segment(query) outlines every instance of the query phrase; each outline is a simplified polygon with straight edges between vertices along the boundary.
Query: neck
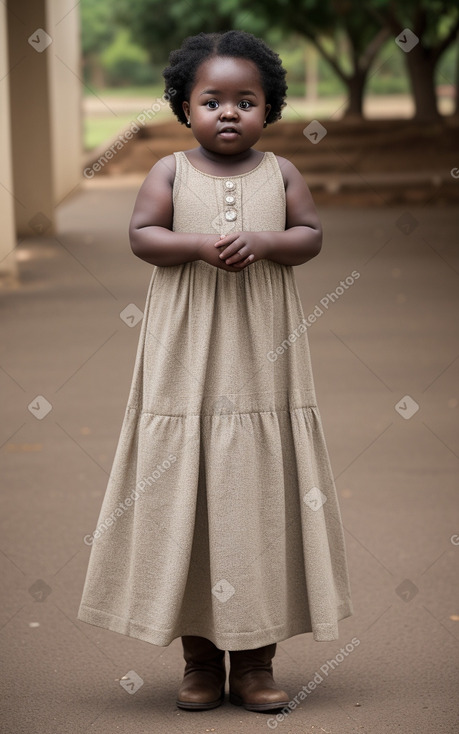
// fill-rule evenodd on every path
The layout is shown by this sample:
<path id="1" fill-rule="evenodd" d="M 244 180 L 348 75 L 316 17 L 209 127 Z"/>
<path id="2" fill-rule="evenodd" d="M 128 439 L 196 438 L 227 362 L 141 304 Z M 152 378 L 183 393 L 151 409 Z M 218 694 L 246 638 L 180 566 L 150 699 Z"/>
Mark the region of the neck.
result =
<path id="1" fill-rule="evenodd" d="M 237 154 L 227 155 L 216 153 L 205 148 L 201 145 L 198 150 L 203 157 L 213 162 L 219 163 L 223 162 L 231 164 L 232 163 L 237 163 L 249 159 L 253 154 L 253 150 L 254 149 L 250 148 Z"/>

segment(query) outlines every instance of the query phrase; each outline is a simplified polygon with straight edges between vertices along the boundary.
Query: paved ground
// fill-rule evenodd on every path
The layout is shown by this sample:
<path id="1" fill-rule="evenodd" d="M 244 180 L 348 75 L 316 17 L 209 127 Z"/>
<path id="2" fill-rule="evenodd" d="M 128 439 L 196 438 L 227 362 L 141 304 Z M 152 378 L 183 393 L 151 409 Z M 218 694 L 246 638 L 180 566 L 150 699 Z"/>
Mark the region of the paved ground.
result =
<path id="1" fill-rule="evenodd" d="M 59 208 L 59 238 L 45 238 L 20 245 L 22 284 L 2 293 L 0 385 L 3 391 L 4 418 L 1 429 L 2 512 L 1 559 L 4 595 L 0 619 L 3 650 L 2 706 L 4 734 L 60 734 L 176 732 L 231 734 L 277 730 L 283 734 L 384 734 L 458 731 L 457 701 L 459 516 L 457 498 L 457 323 L 458 273 L 454 210 L 322 210 L 326 241 L 319 258 L 295 269 L 305 314 L 323 311 L 309 333 L 317 392 L 343 514 L 356 615 L 340 623 L 340 641 L 318 644 L 305 634 L 280 643 L 275 661 L 276 679 L 293 697 L 313 680 L 318 685 L 283 721 L 238 709 L 229 704 L 210 712 L 179 712 L 174 703 L 183 668 L 179 639 L 163 649 L 76 621 L 89 552 L 82 538 L 95 527 L 126 403 L 140 326 L 130 327 L 118 315 L 131 302 L 142 310 L 151 269 L 131 254 L 125 232 L 135 197 L 134 188 L 82 189 Z M 133 695 L 120 685 L 120 678 L 131 670 L 141 677 L 143 684 Z M 336 299 L 332 293 L 355 269 L 361 276 Z"/>

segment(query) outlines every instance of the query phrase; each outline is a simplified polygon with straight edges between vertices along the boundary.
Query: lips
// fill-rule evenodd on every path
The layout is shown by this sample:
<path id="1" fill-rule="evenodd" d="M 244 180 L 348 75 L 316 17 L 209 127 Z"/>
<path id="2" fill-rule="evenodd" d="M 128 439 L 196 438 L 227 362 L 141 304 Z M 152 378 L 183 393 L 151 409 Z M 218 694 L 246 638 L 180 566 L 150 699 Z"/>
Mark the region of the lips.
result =
<path id="1" fill-rule="evenodd" d="M 238 129 L 234 126 L 232 126 L 228 125 L 228 126 L 221 127 L 218 131 L 219 136 L 220 135 L 238 135 L 239 133 Z"/>

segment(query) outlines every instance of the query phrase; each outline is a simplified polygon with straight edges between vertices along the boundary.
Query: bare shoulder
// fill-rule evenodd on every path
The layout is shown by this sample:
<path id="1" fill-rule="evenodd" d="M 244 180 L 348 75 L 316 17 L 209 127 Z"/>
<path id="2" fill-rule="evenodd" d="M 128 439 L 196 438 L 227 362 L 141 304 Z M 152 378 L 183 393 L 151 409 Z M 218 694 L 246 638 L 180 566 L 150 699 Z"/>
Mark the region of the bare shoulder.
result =
<path id="1" fill-rule="evenodd" d="M 287 159 L 280 156 L 276 156 L 284 180 L 286 196 L 287 210 L 287 227 L 300 225 L 312 227 L 315 229 L 320 229 L 320 222 L 312 196 L 308 186 L 302 174 L 292 162 Z"/>
<path id="2" fill-rule="evenodd" d="M 136 228 L 154 225 L 171 228 L 173 210 L 172 193 L 175 174 L 175 158 L 173 154 L 158 160 L 150 170 L 140 188 L 137 196 L 131 221 L 131 228 Z"/>
<path id="3" fill-rule="evenodd" d="M 288 159 L 278 155 L 276 155 L 276 158 L 283 177 L 285 187 L 287 188 L 289 184 L 296 183 L 304 180 L 301 174 L 294 164 Z"/>
<path id="4" fill-rule="evenodd" d="M 176 171 L 176 162 L 174 154 L 170 154 L 158 160 L 150 170 L 144 182 L 147 185 L 160 183 L 173 185 L 173 183 Z"/>

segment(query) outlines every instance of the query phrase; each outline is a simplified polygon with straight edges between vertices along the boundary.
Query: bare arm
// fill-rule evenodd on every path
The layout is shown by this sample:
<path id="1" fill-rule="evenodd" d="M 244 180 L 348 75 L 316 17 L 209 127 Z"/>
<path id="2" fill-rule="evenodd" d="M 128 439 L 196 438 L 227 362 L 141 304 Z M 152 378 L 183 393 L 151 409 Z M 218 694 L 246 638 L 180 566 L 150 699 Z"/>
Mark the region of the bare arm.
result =
<path id="1" fill-rule="evenodd" d="M 229 265 L 220 259 L 214 245 L 219 235 L 176 232 L 172 230 L 173 216 L 173 206 L 172 193 L 176 167 L 174 155 L 169 155 L 157 162 L 150 171 L 140 189 L 135 204 L 129 227 L 129 235 L 132 252 L 141 259 L 156 266 L 168 266 L 177 265 L 202 259 L 206 262 L 229 272 L 239 272 L 242 268 Z"/>
<path id="2" fill-rule="evenodd" d="M 172 232 L 173 209 L 172 196 L 172 189 L 175 172 L 175 156 L 170 155 L 157 162 L 149 172 L 138 193 L 129 227 L 129 235 L 131 248 L 135 255 L 149 263 L 161 266 L 179 264 L 197 259 L 197 250 L 199 245 L 198 236 Z"/>
<path id="3" fill-rule="evenodd" d="M 309 189 L 303 177 L 295 166 L 288 159 L 277 157 L 283 175 L 286 187 L 286 228 L 279 239 L 274 236 L 268 259 L 284 264 L 298 265 L 308 261 L 314 257 L 320 252 L 322 243 L 322 229 L 318 214 Z"/>

